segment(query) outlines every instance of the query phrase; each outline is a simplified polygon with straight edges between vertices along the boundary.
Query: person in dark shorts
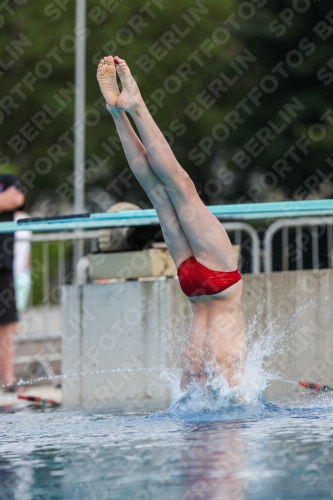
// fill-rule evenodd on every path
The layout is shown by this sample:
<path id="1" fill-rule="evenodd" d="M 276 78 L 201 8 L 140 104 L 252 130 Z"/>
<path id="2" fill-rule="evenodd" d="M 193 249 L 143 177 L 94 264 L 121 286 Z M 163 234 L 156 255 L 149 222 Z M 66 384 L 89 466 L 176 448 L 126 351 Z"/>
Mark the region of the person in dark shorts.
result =
<path id="1" fill-rule="evenodd" d="M 14 392 L 16 389 L 16 383 L 14 373 L 14 335 L 17 322 L 19 318 L 15 301 L 13 270 L 13 253 L 14 233 L 1 234 L 0 232 L 0 364 L 2 383 L 6 392 Z M 8 222 L 13 221 L 13 217 L 14 211 L 22 207 L 24 203 L 24 196 L 21 191 L 19 180 L 13 175 L 0 175 L 0 222 Z"/>

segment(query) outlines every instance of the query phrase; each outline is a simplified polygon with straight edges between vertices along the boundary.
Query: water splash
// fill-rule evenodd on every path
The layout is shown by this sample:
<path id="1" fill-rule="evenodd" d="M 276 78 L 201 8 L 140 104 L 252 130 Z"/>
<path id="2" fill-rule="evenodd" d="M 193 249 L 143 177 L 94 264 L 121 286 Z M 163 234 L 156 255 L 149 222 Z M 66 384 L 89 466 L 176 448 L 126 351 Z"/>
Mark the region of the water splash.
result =
<path id="1" fill-rule="evenodd" d="M 162 378 L 169 387 L 172 394 L 171 410 L 186 414 L 211 411 L 224 412 L 234 411 L 237 407 L 240 412 L 246 407 L 271 409 L 276 407 L 263 399 L 263 392 L 275 382 L 287 382 L 289 387 L 281 390 L 285 393 L 282 399 L 279 395 L 278 400 L 289 406 L 318 406 L 319 400 L 326 405 L 332 406 L 332 395 L 315 395 L 310 392 L 306 392 L 298 387 L 298 382 L 287 377 L 284 368 L 273 362 L 280 355 L 284 355 L 291 349 L 297 347 L 297 325 L 305 310 L 313 303 L 314 299 L 312 299 L 304 305 L 298 307 L 294 314 L 287 317 L 278 312 L 274 320 L 270 321 L 264 329 L 262 329 L 264 304 L 260 305 L 252 322 L 247 328 L 248 349 L 243 372 L 239 374 L 240 383 L 237 387 L 231 388 L 223 376 L 214 377 L 207 367 L 208 376 L 207 383 L 190 387 L 186 392 L 182 392 L 179 387 L 179 378 L 173 372 L 166 372 L 162 374 Z"/>
<path id="2" fill-rule="evenodd" d="M 32 385 L 38 382 L 48 382 L 59 381 L 75 377 L 83 377 L 123 372 L 155 372 L 170 390 L 172 397 L 171 410 L 180 412 L 189 413 L 213 411 L 221 412 L 230 411 L 236 408 L 240 410 L 246 406 L 262 406 L 263 402 L 262 393 L 274 380 L 282 381 L 297 385 L 295 381 L 286 378 L 271 361 L 274 357 L 295 347 L 297 329 L 295 326 L 300 316 L 313 300 L 297 308 L 293 315 L 287 317 L 278 312 L 273 320 L 263 329 L 265 304 L 260 304 L 257 309 L 257 313 L 250 325 L 247 326 L 248 350 L 243 373 L 239 374 L 241 382 L 237 387 L 231 388 L 223 376 L 215 377 L 207 368 L 208 376 L 205 385 L 191 387 L 185 393 L 180 390 L 180 380 L 181 370 L 177 367 L 179 362 L 179 355 L 186 336 L 187 322 L 185 321 L 181 328 L 177 324 L 177 331 L 167 331 L 162 328 L 156 329 L 156 333 L 159 337 L 162 347 L 160 350 L 163 354 L 152 356 L 155 362 L 151 367 L 138 367 L 99 369 L 88 371 L 76 371 L 62 375 L 43 376 L 27 380 L 19 380 L 18 385 Z M 306 392 L 307 399 L 313 397 L 310 392 Z M 306 395 L 301 388 L 299 394 Z"/>
<path id="3" fill-rule="evenodd" d="M 207 365 L 208 380 L 204 387 L 192 387 L 186 395 L 182 392 L 179 384 L 181 369 L 175 367 L 175 359 L 178 359 L 185 336 L 187 327 L 186 323 L 176 332 L 159 331 L 166 355 L 164 360 L 156 358 L 159 364 L 149 367 L 97 369 L 89 371 L 75 371 L 71 373 L 41 376 L 25 380 L 21 379 L 17 382 L 17 386 L 26 386 L 41 382 L 53 382 L 73 378 L 124 372 L 159 372 L 161 378 L 171 390 L 173 404 L 179 401 L 188 401 L 190 405 L 202 407 L 223 405 L 238 402 L 252 403 L 257 400 L 271 379 L 277 378 L 277 374 L 269 372 L 265 362 L 265 358 L 279 351 L 278 344 L 281 340 L 281 334 L 279 335 L 276 325 L 269 325 L 263 335 L 256 338 L 257 327 L 260 320 L 260 311 L 248 327 L 247 334 L 250 346 L 248 350 L 244 368 L 244 373 L 240 374 L 241 384 L 232 389 L 222 375 L 216 378 Z M 166 364 L 174 365 L 167 369 Z M 9 387 L 3 383 L 2 388 Z"/>

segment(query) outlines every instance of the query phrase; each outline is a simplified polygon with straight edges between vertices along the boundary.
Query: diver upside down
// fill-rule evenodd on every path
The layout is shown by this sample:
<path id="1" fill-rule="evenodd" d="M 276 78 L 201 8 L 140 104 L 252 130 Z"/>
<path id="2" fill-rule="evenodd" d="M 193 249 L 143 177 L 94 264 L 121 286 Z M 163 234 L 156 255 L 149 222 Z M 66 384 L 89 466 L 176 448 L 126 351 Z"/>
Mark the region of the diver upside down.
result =
<path id="1" fill-rule="evenodd" d="M 185 389 L 194 383 L 205 383 L 212 374 L 216 376 L 223 375 L 231 387 L 238 385 L 243 369 L 246 352 L 246 341 L 245 326 L 242 308 L 242 280 L 237 267 L 237 263 L 230 240 L 222 225 L 205 206 L 199 196 L 191 179 L 178 162 L 169 145 L 150 114 L 144 102 L 138 87 L 125 61 L 118 57 L 109 56 L 102 58 L 98 66 L 97 77 L 107 108 L 114 120 L 129 165 L 133 173 L 147 194 L 158 215 L 166 244 L 178 270 L 179 279 L 182 290 L 189 298 L 193 315 L 187 339 L 182 354 L 182 363 L 183 371 L 180 388 Z M 126 113 L 132 117 L 141 138 L 136 134 Z M 117 73 L 122 85 L 122 92 L 118 88 Z"/>

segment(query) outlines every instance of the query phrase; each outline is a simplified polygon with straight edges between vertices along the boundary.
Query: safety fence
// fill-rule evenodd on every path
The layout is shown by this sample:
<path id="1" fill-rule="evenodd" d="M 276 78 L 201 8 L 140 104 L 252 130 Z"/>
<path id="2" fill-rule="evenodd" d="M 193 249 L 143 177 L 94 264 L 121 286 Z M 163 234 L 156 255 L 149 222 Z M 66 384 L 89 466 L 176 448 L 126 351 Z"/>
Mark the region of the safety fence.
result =
<path id="1" fill-rule="evenodd" d="M 244 273 L 272 272 L 278 270 L 292 270 L 332 268 L 333 230 L 333 217 L 309 217 L 294 219 L 282 219 L 272 223 L 265 232 L 261 239 L 257 230 L 249 224 L 242 222 L 223 222 L 224 227 L 228 233 L 232 243 L 240 247 L 239 270 Z M 31 237 L 31 272 L 33 285 L 30 297 L 30 307 L 38 307 L 49 308 L 60 303 L 61 287 L 65 284 L 77 283 L 78 267 L 75 262 L 75 245 L 80 244 L 83 255 L 98 250 L 98 230 L 83 231 L 71 232 L 34 233 Z"/>
<path id="2" fill-rule="evenodd" d="M 309 218 L 292 219 L 288 220 L 284 219 L 276 221 L 269 226 L 265 233 L 263 241 L 263 270 L 268 273 L 279 270 L 285 271 L 292 270 L 317 269 L 332 268 L 333 225 L 333 217 L 307 217 Z"/>

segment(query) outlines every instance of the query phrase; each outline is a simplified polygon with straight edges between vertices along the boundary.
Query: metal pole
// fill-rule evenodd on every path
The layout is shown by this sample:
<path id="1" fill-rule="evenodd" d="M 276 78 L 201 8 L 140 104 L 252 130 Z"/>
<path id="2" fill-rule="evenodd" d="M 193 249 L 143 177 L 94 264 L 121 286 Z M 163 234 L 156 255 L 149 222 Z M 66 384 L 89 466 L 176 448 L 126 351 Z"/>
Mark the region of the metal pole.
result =
<path id="1" fill-rule="evenodd" d="M 84 202 L 85 180 L 84 174 L 85 146 L 85 94 L 86 62 L 86 42 L 85 38 L 86 20 L 86 0 L 76 0 L 75 23 L 76 46 L 75 59 L 75 90 L 74 137 L 74 213 L 82 213 L 84 210 Z M 74 276 L 77 263 L 83 254 L 83 240 L 76 242 L 74 248 L 73 266 Z"/>
<path id="2" fill-rule="evenodd" d="M 333 267 L 332 264 L 333 264 L 332 260 L 333 240 L 333 229 L 331 225 L 327 227 L 327 266 L 328 268 L 332 268 Z"/>
<path id="3" fill-rule="evenodd" d="M 289 232 L 288 227 L 283 227 L 282 232 L 282 271 L 288 271 L 289 269 Z"/>
<path id="4" fill-rule="evenodd" d="M 319 228 L 318 226 L 315 226 L 310 229 L 312 245 L 312 268 L 315 269 L 319 269 L 319 240 L 318 236 Z"/>
<path id="5" fill-rule="evenodd" d="M 75 145 L 74 150 L 74 213 L 82 213 L 84 209 L 84 171 L 85 149 L 85 129 L 84 125 L 85 119 L 85 84 L 86 62 L 86 43 L 84 34 L 86 21 L 86 0 L 76 0 L 75 30 L 76 36 L 75 69 L 75 86 L 76 90 L 75 97 L 74 136 L 75 135 L 74 141 Z"/>
<path id="6" fill-rule="evenodd" d="M 257 231 L 253 227 L 246 223 L 240 222 L 227 222 L 222 224 L 226 231 L 231 231 L 236 230 L 243 231 L 250 235 L 251 239 L 251 245 L 252 267 L 252 274 L 260 274 L 260 261 L 261 257 L 260 246 L 260 242 L 259 237 Z"/>
<path id="7" fill-rule="evenodd" d="M 303 268 L 303 254 L 302 231 L 302 227 L 298 226 L 297 228 L 296 226 L 296 269 L 298 270 L 302 270 Z"/>

